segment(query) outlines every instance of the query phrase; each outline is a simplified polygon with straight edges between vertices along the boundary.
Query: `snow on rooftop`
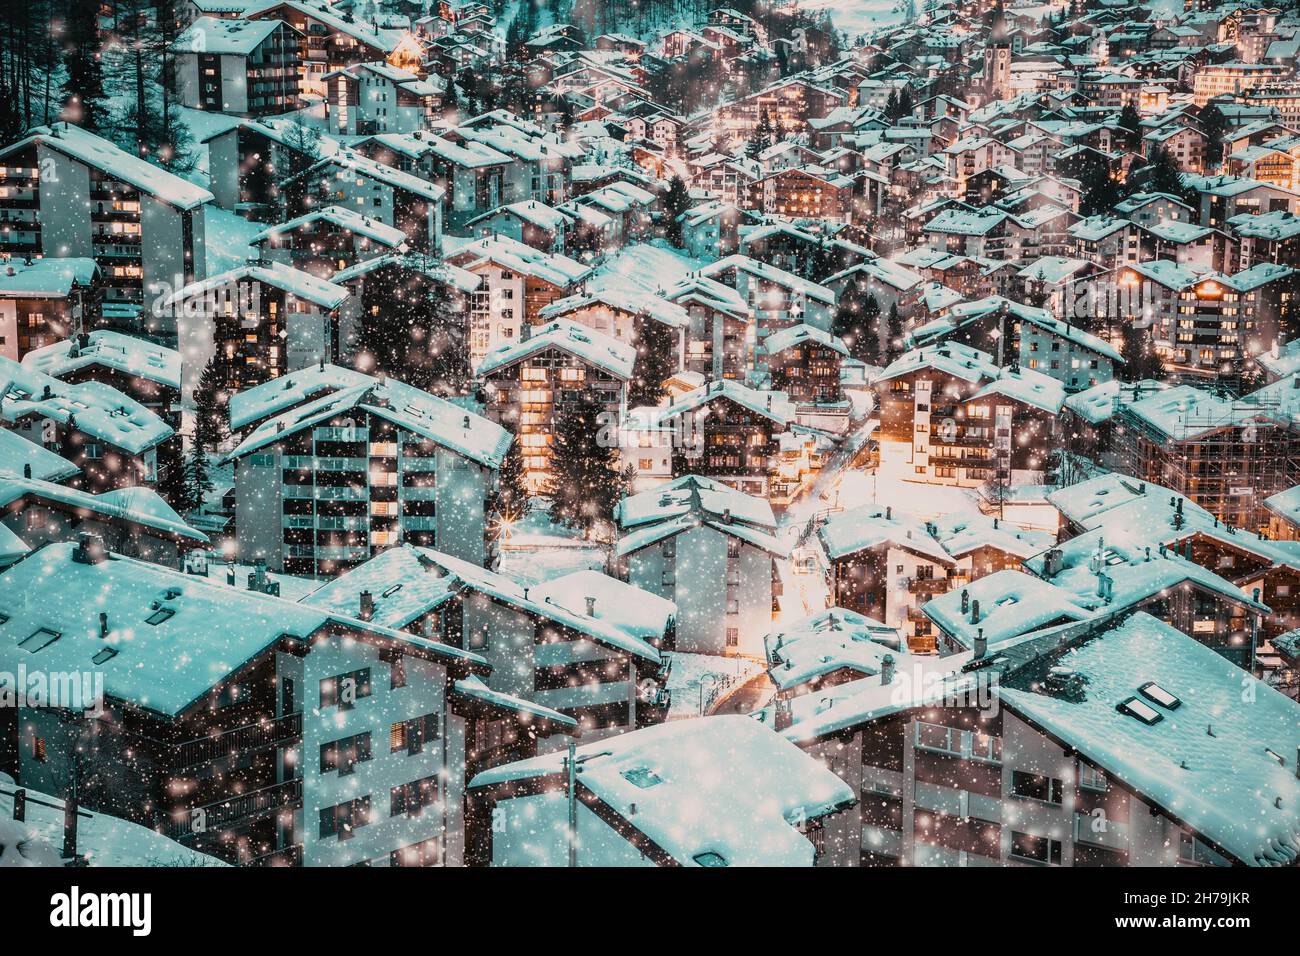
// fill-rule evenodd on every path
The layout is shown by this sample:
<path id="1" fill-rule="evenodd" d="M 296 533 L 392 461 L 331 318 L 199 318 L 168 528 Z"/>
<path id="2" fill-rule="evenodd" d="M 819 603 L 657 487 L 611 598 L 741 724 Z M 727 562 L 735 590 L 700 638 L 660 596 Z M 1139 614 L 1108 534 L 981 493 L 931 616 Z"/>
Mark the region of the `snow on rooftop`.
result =
<path id="1" fill-rule="evenodd" d="M 566 319 L 557 319 L 546 325 L 533 327 L 529 335 L 501 345 L 491 351 L 484 357 L 477 370 L 478 376 L 485 376 L 514 363 L 550 349 L 559 349 L 626 381 L 632 378 L 636 357 L 635 347 L 585 325 Z"/>
<path id="2" fill-rule="evenodd" d="M 278 28 L 282 25 L 282 21 L 270 19 L 262 20 L 230 19 L 200 16 L 173 41 L 171 48 L 174 53 L 197 53 L 209 55 L 225 55 L 248 56 Z"/>
<path id="3" fill-rule="evenodd" d="M 324 422 L 355 408 L 377 416 L 489 468 L 499 468 L 513 439 L 510 433 L 497 424 L 454 403 L 394 379 L 371 379 L 324 395 L 263 422 L 226 456 L 225 461 L 236 460 L 301 430 Z"/>
<path id="4" fill-rule="evenodd" d="M 407 239 L 404 231 L 367 216 L 363 216 L 343 206 L 334 205 L 316 209 L 283 223 L 271 226 L 259 233 L 251 239 L 252 244 L 259 244 L 270 239 L 281 239 L 295 230 L 303 229 L 320 221 L 326 221 L 337 227 L 363 236 L 381 245 L 394 249 L 404 247 Z"/>
<path id="5" fill-rule="evenodd" d="M 75 464 L 10 430 L 0 428 L 0 475 L 23 476 L 25 467 L 30 467 L 31 477 L 39 480 L 58 482 L 74 475 L 80 470 Z"/>
<path id="6" fill-rule="evenodd" d="M 23 356 L 22 364 L 58 379 L 82 368 L 98 365 L 120 372 L 128 376 L 142 378 L 178 390 L 181 386 L 181 357 L 179 352 L 144 339 L 105 329 L 89 332 L 84 343 L 73 337 L 29 352 Z"/>
<path id="7" fill-rule="evenodd" d="M 78 384 L 65 383 L 36 369 L 23 366 L 6 357 L 0 356 L 0 420 L 12 423 L 29 416 L 38 416 L 54 420 L 131 454 L 140 454 L 172 437 L 173 429 L 149 409 L 108 385 L 94 381 Z"/>
<path id="8" fill-rule="evenodd" d="M 1092 615 L 1092 609 L 1081 604 L 1071 592 L 1018 570 L 1008 569 L 990 574 L 934 598 L 921 608 L 940 630 L 966 648 L 971 648 L 981 632 L 991 647 L 1013 638 L 1065 621 L 1083 621 Z"/>
<path id="9" fill-rule="evenodd" d="M 666 422 L 707 405 L 719 399 L 726 399 L 750 411 L 768 418 L 779 425 L 788 426 L 796 420 L 795 407 L 785 392 L 753 389 L 736 380 L 721 379 L 709 382 L 699 388 L 681 395 L 670 397 L 669 405 L 661 410 L 660 420 Z"/>
<path id="10" fill-rule="evenodd" d="M 577 759 L 582 760 L 581 785 L 678 862 L 687 865 L 762 866 L 811 866 L 814 859 L 814 846 L 796 828 L 799 821 L 817 819 L 856 801 L 851 789 L 821 764 L 755 720 L 735 714 L 658 724 L 577 748 Z M 553 754 L 484 771 L 471 781 L 472 787 L 560 774 L 562 754 Z"/>
<path id="11" fill-rule="evenodd" d="M 56 258 L 44 257 L 26 261 L 14 258 L 5 262 L 0 270 L 0 298 L 62 298 L 68 296 L 75 287 L 90 285 L 99 270 L 94 259 L 81 257 Z"/>
<path id="12" fill-rule="evenodd" d="M 92 812 L 78 806 L 77 853 L 89 867 L 220 867 L 228 865 L 217 858 L 196 851 L 146 827 L 108 814 Z M 0 773 L 0 850 L 4 850 L 4 866 L 34 866 L 57 867 L 66 865 L 62 855 L 65 819 L 65 804 L 62 798 L 24 787 L 27 797 L 23 821 L 14 820 L 13 794 L 18 785 L 9 774 Z"/>
<path id="13" fill-rule="evenodd" d="M 840 671 L 849 671 L 865 677 L 880 674 L 886 658 L 892 658 L 896 667 L 910 668 L 912 655 L 901 649 L 902 641 L 897 629 L 848 609 L 834 607 L 805 618 L 766 636 L 764 642 L 768 659 L 768 673 L 780 691 L 787 691 Z"/>
<path id="14" fill-rule="evenodd" d="M 1293 865 L 1300 853 L 1300 782 L 1293 763 L 1300 723 L 1300 705 L 1243 673 L 1239 667 L 1186 635 L 1146 614 L 1140 613 L 1062 655 L 1058 664 L 1082 676 L 1085 690 L 1076 700 L 1006 685 L 999 690 L 1002 703 L 1156 806 L 1242 863 L 1257 865 Z M 1178 702 L 1172 706 L 1156 702 L 1148 704 L 1159 719 L 1149 724 L 1117 709 L 1127 699 L 1146 700 L 1141 689 L 1152 684 Z M 1243 705 L 1243 679 L 1250 684 L 1250 704 Z"/>
<path id="15" fill-rule="evenodd" d="M 374 383 L 378 380 L 362 372 L 326 363 L 322 365 L 314 364 L 233 394 L 229 398 L 230 428 L 237 431 L 251 424 L 323 395 L 360 385 Z"/>
<path id="16" fill-rule="evenodd" d="M 193 209 L 215 198 L 209 191 L 120 149 L 107 140 L 68 123 L 35 127 L 27 136 L 0 151 L 0 159 L 14 152 L 38 145 L 64 154 L 86 165 L 104 172 L 163 202 L 182 210 Z"/>
<path id="17" fill-rule="evenodd" d="M 1064 406 L 1091 424 L 1097 425 L 1110 420 L 1120 410 L 1148 395 L 1170 388 L 1167 383 L 1151 379 L 1131 383 L 1122 383 L 1116 380 L 1105 382 L 1066 397 Z"/>
<path id="18" fill-rule="evenodd" d="M 931 525 L 892 507 L 868 504 L 830 515 L 817 531 L 830 559 L 845 557 L 866 549 L 886 545 L 910 551 L 948 566 L 955 564 L 953 558 L 933 535 Z"/>

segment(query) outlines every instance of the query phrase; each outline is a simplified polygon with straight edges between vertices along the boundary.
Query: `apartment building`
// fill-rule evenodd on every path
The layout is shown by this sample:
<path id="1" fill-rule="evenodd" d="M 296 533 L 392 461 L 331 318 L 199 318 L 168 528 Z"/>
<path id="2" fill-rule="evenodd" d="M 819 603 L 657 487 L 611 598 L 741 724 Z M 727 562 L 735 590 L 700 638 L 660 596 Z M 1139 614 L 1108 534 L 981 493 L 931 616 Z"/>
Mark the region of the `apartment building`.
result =
<path id="1" fill-rule="evenodd" d="M 155 298 L 205 276 L 204 207 L 213 197 L 210 192 L 122 150 L 103 139 L 65 122 L 33 129 L 26 137 L 0 150 L 0 254 L 16 258 L 45 256 L 92 258 L 98 267 L 104 291 L 104 320 L 125 330 L 146 329 L 164 336 L 174 334 L 174 328 L 153 315 Z"/>
<path id="2" fill-rule="evenodd" d="M 282 21 L 230 19 L 201 16 L 185 29 L 172 44 L 170 51 L 180 105 L 193 109 L 244 116 L 277 116 L 293 111 L 298 101 L 299 47 L 302 38 L 295 29 Z"/>
<path id="3" fill-rule="evenodd" d="M 717 480 L 689 474 L 622 500 L 614 513 L 620 536 L 611 559 L 616 575 L 628 582 L 673 602 L 678 610 L 670 650 L 725 656 L 762 656 L 761 636 L 769 629 L 781 590 L 775 561 L 788 557 L 789 548 L 776 537 L 776 521 L 768 501 L 741 493 Z"/>
<path id="4" fill-rule="evenodd" d="M 393 379 L 369 380 L 324 394 L 261 423 L 223 460 L 235 463 L 235 498 L 239 553 L 246 562 L 262 558 L 270 570 L 314 576 L 334 575 L 364 562 L 381 550 L 404 541 L 437 548 L 472 562 L 483 563 L 486 553 L 486 503 L 511 440 L 509 433 L 477 414 Z"/>
<path id="5" fill-rule="evenodd" d="M 511 429 L 521 446 L 529 489 L 540 494 L 550 476 L 550 459 L 558 415 L 585 402 L 594 402 L 608 418 L 609 427 L 616 428 L 626 411 L 627 387 L 634 373 L 636 347 L 568 319 L 560 319 L 543 326 L 524 325 L 522 338 L 488 352 L 477 368 L 477 376 L 487 389 L 487 417 Z"/>
<path id="6" fill-rule="evenodd" d="M 103 291 L 98 264 L 91 258 L 73 257 L 69 258 L 9 259 L 0 270 L 0 354 L 18 362 L 29 352 L 98 327 L 102 318 Z"/>

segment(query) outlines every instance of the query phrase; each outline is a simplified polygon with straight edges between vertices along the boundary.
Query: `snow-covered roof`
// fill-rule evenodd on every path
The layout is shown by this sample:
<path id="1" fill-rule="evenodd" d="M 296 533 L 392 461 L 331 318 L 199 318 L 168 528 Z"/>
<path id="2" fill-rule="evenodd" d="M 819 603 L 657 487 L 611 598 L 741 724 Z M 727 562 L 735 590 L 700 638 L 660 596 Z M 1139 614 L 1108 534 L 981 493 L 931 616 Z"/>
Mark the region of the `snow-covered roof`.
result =
<path id="1" fill-rule="evenodd" d="M 90 867 L 222 867 L 228 865 L 219 859 L 196 851 L 149 828 L 108 814 L 89 811 L 79 805 L 76 838 L 78 856 Z M 27 796 L 23 821 L 14 820 L 14 791 L 20 788 L 11 776 L 0 771 L 0 848 L 4 848 L 4 866 L 32 866 L 59 867 L 67 864 L 62 855 L 66 809 L 63 798 L 24 786 Z"/>
<path id="2" fill-rule="evenodd" d="M 938 628 L 964 648 L 972 648 L 981 632 L 991 648 L 1007 640 L 1066 621 L 1081 621 L 1091 617 L 1093 610 L 1079 602 L 1072 592 L 1018 570 L 1006 569 L 977 579 L 962 587 L 937 596 L 923 605 L 922 610 Z"/>
<path id="3" fill-rule="evenodd" d="M 477 370 L 478 376 L 486 376 L 529 357 L 550 349 L 558 349 L 599 368 L 618 378 L 631 380 L 636 358 L 636 347 L 580 323 L 565 319 L 557 319 L 546 325 L 534 327 L 527 338 L 520 338 L 497 347 L 484 357 Z"/>
<path id="4" fill-rule="evenodd" d="M 326 364 L 314 364 L 230 395 L 229 401 L 230 429 L 237 430 L 273 415 L 277 415 L 310 399 L 359 385 L 377 382 L 376 378 L 350 368 Z"/>
<path id="5" fill-rule="evenodd" d="M 142 486 L 127 487 L 94 494 L 37 478 L 0 475 L 0 507 L 5 507 L 20 499 L 41 500 L 75 510 L 80 514 L 135 524 L 188 542 L 190 546 L 207 543 L 208 537 L 185 522 L 153 489 Z"/>
<path id="6" fill-rule="evenodd" d="M 296 230 L 312 225 L 320 221 L 326 221 L 339 228 L 363 236 L 380 245 L 396 249 L 405 245 L 408 236 L 402 230 L 367 216 L 363 216 L 343 206 L 334 205 L 314 210 L 280 224 L 271 226 L 255 235 L 250 244 L 257 245 L 269 239 L 279 239 Z"/>
<path id="7" fill-rule="evenodd" d="M 660 296 L 632 288 L 611 286 L 593 291 L 580 293 L 555 300 L 542 308 L 537 315 L 545 321 L 562 317 L 592 307 L 605 306 L 613 310 L 636 315 L 644 315 L 672 328 L 682 328 L 689 324 L 689 315 L 684 307 Z"/>
<path id="8" fill-rule="evenodd" d="M 359 609 L 359 594 L 370 590 L 374 603 L 373 622 L 396 629 L 403 628 L 463 591 L 474 591 L 524 612 L 577 631 L 603 645 L 658 663 L 661 656 L 649 640 L 661 638 L 676 609 L 673 603 L 599 573 L 594 578 L 582 572 L 539 585 L 526 586 L 511 577 L 431 549 L 402 545 L 389 549 L 350 570 L 303 599 L 306 604 L 349 615 Z M 586 597 L 596 597 L 595 617 L 586 614 Z"/>
<path id="9" fill-rule="evenodd" d="M 55 258 L 44 257 L 28 261 L 12 258 L 5 262 L 0 270 L 0 298 L 63 298 L 68 296 L 75 286 L 89 286 L 99 270 L 95 259 L 83 257 Z"/>
<path id="10" fill-rule="evenodd" d="M 773 333 L 763 341 L 763 346 L 768 355 L 775 355 L 797 345 L 810 342 L 823 346 L 845 356 L 849 354 L 848 348 L 840 337 L 806 323 L 802 323 Z"/>
<path id="11" fill-rule="evenodd" d="M 787 691 L 839 671 L 852 672 L 864 677 L 878 675 L 886 657 L 891 657 L 898 668 L 911 668 L 911 655 L 900 648 L 902 643 L 897 629 L 848 609 L 833 607 L 770 633 L 764 640 L 768 661 L 768 673 L 780 691 Z"/>
<path id="12" fill-rule="evenodd" d="M 510 271 L 541 279 L 561 288 L 567 288 L 590 274 L 590 268 L 565 255 L 543 252 L 505 235 L 496 235 L 459 243 L 454 242 L 450 236 L 446 242 L 446 261 L 471 271 L 482 264 L 493 263 Z"/>
<path id="13" fill-rule="evenodd" d="M 142 378 L 178 390 L 181 385 L 181 357 L 179 352 L 146 340 L 114 331 L 103 329 L 89 332 L 84 343 L 73 337 L 32 351 L 23 356 L 22 364 L 59 379 L 79 369 L 98 365 L 135 377 Z"/>
<path id="14" fill-rule="evenodd" d="M 893 361 L 883 371 L 877 381 L 886 381 L 896 377 L 925 369 L 934 369 L 972 383 L 977 383 L 998 376 L 999 369 L 990 354 L 957 342 L 946 342 L 939 345 L 912 349 Z"/>
<path id="15" fill-rule="evenodd" d="M 25 467 L 30 467 L 30 475 L 36 479 L 54 482 L 61 481 L 77 473 L 80 469 L 72 462 L 15 432 L 0 427 L 0 475 L 23 476 Z"/>
<path id="16" fill-rule="evenodd" d="M 752 412 L 763 416 L 780 425 L 787 426 L 797 420 L 796 411 L 786 392 L 753 389 L 736 380 L 724 379 L 709 382 L 693 391 L 670 398 L 670 404 L 661 411 L 660 419 L 664 422 L 693 411 L 718 399 L 726 399 Z"/>
<path id="17" fill-rule="evenodd" d="M 1276 409 L 1269 405 L 1251 400 L 1252 396 L 1233 401 L 1189 385 L 1178 385 L 1130 403 L 1124 411 L 1126 416 L 1175 441 L 1186 441 L 1216 430 L 1270 420 L 1276 417 Z"/>
<path id="18" fill-rule="evenodd" d="M 678 863 L 689 866 L 811 866 L 815 848 L 796 827 L 795 821 L 814 820 L 855 802 L 853 791 L 819 762 L 756 721 L 744 716 L 728 715 L 658 724 L 577 748 L 576 758 L 582 761 L 581 786 Z M 487 770 L 472 778 L 471 787 L 560 775 L 564 755 L 556 753 Z"/>
<path id="19" fill-rule="evenodd" d="M 870 548 L 886 545 L 909 551 L 949 567 L 955 563 L 952 557 L 934 536 L 931 527 L 918 519 L 889 507 L 868 504 L 830 515 L 817 532 L 829 558 L 833 560 Z"/>
<path id="20" fill-rule="evenodd" d="M 626 556 L 676 534 L 704 526 L 737 538 L 781 558 L 787 557 L 790 549 L 775 536 L 776 522 L 767 500 L 747 495 L 712 479 L 694 475 L 686 475 L 650 490 L 623 500 L 616 508 L 615 517 L 623 534 L 615 550 L 615 556 Z"/>
<path id="21" fill-rule="evenodd" d="M 510 433 L 495 423 L 456 404 L 394 379 L 361 383 L 325 395 L 263 422 L 246 437 L 224 460 L 236 460 L 302 430 L 327 421 L 352 409 L 359 409 L 379 417 L 489 468 L 499 468 L 513 439 Z"/>
<path id="22" fill-rule="evenodd" d="M 227 55 L 248 56 L 284 23 L 278 20 L 255 20 L 220 18 L 200 16 L 173 41 L 171 48 L 173 53 L 191 53 L 207 55 Z"/>
<path id="23" fill-rule="evenodd" d="M 1038 553 L 1055 542 L 1055 534 L 1024 530 L 1014 524 L 972 509 L 967 509 L 950 513 L 932 521 L 933 535 L 951 556 L 959 558 L 976 550 L 987 547 L 1024 559 Z"/>
<path id="24" fill-rule="evenodd" d="M 568 217 L 558 210 L 534 200 L 524 200 L 499 206 L 470 220 L 467 225 L 472 226 L 500 215 L 509 215 L 538 228 L 552 232 L 562 228 L 568 224 Z"/>
<path id="25" fill-rule="evenodd" d="M 358 42 L 385 53 L 391 53 L 403 39 L 405 31 L 378 27 L 373 23 L 353 17 L 324 3 L 310 3 L 305 0 L 273 0 L 267 3 L 259 3 L 249 8 L 246 15 L 250 17 L 259 17 L 283 7 L 317 21 L 333 31 L 343 34 Z"/>
<path id="26" fill-rule="evenodd" d="M 1293 765 L 1300 705 L 1242 672 L 1237 665 L 1155 618 L 1141 612 L 1061 655 L 1056 664 L 1083 677 L 1081 694 L 1061 697 L 1019 686 L 1000 687 L 1001 704 L 1037 726 L 1143 798 L 1242 863 L 1256 865 L 1293 865 L 1300 854 L 1300 782 Z M 1137 719 L 1120 706 L 1134 698 L 1155 720 Z M 1166 703 L 1142 693 L 1153 686 Z M 1249 683 L 1249 706 L 1244 705 L 1243 680 Z"/>
<path id="27" fill-rule="evenodd" d="M 346 179 L 358 176 L 373 180 L 395 189 L 401 190 L 435 203 L 441 201 L 446 193 L 445 188 L 420 177 L 367 157 L 351 149 L 341 148 L 320 160 L 312 169 L 336 166 L 340 169 L 339 176 Z"/>
<path id="28" fill-rule="evenodd" d="M 178 308 L 188 301 L 215 291 L 237 288 L 240 283 L 255 282 L 277 288 L 299 299 L 315 304 L 328 311 L 338 307 L 349 295 L 348 289 L 333 282 L 282 263 L 272 261 L 260 264 L 246 263 L 228 271 L 192 283 L 176 291 L 163 302 L 165 307 Z"/>
<path id="29" fill-rule="evenodd" d="M 1116 380 L 1105 382 L 1066 397 L 1064 406 L 1091 424 L 1097 425 L 1110 420 L 1119 410 L 1146 396 L 1168 389 L 1169 384 L 1152 379 L 1131 383 L 1122 383 Z"/>
<path id="30" fill-rule="evenodd" d="M 93 381 L 80 384 L 69 384 L 33 368 L 28 368 L 0 355 L 0 420 L 12 423 L 29 416 L 41 416 L 77 430 L 131 454 L 140 454 L 171 437 L 174 430 L 157 415 L 144 406 L 108 385 Z"/>
<path id="31" fill-rule="evenodd" d="M 212 200 L 213 196 L 209 191 L 125 151 L 106 140 L 69 123 L 35 127 L 27 136 L 0 150 L 0 159 L 34 145 L 43 146 L 108 174 L 159 200 L 182 210 L 192 209 Z"/>
<path id="32" fill-rule="evenodd" d="M 527 722 L 531 719 L 541 719 L 558 725 L 577 728 L 578 724 L 577 720 L 543 705 L 506 692 L 492 689 L 476 674 L 454 681 L 453 688 L 455 693 L 467 698 L 515 713 Z"/>
<path id="33" fill-rule="evenodd" d="M 822 285 L 767 263 L 739 254 L 733 254 L 710 264 L 700 270 L 702 275 L 708 278 L 715 278 L 732 270 L 745 273 L 765 281 L 803 294 L 809 298 L 831 305 L 835 305 L 836 297 L 833 291 Z"/>

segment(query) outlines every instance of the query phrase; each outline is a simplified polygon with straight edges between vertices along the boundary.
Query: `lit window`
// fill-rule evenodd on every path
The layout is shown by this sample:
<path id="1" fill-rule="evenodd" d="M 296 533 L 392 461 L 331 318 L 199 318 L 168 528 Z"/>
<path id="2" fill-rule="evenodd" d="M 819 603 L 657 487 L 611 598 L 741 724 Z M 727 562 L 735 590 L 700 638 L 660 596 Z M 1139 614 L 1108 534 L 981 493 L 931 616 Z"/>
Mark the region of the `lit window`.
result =
<path id="1" fill-rule="evenodd" d="M 1181 700 L 1155 682 L 1148 682 L 1138 687 L 1138 692 L 1143 696 L 1166 709 L 1173 710 L 1181 705 Z"/>
<path id="2" fill-rule="evenodd" d="M 1147 704 L 1135 697 L 1130 697 L 1116 706 L 1119 711 L 1137 719 L 1148 725 L 1153 725 L 1163 720 L 1163 715 Z"/>

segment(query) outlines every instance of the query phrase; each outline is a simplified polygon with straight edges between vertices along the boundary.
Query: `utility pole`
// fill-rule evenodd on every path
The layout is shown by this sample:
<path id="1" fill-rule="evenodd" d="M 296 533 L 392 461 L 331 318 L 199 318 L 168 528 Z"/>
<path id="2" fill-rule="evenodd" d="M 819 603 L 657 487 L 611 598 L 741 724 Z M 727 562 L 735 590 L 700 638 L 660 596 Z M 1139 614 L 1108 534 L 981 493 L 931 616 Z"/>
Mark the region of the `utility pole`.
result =
<path id="1" fill-rule="evenodd" d="M 573 868 L 577 866 L 577 818 L 576 777 L 575 742 L 571 737 L 568 742 L 565 762 L 568 813 L 567 856 L 567 866 Z"/>

